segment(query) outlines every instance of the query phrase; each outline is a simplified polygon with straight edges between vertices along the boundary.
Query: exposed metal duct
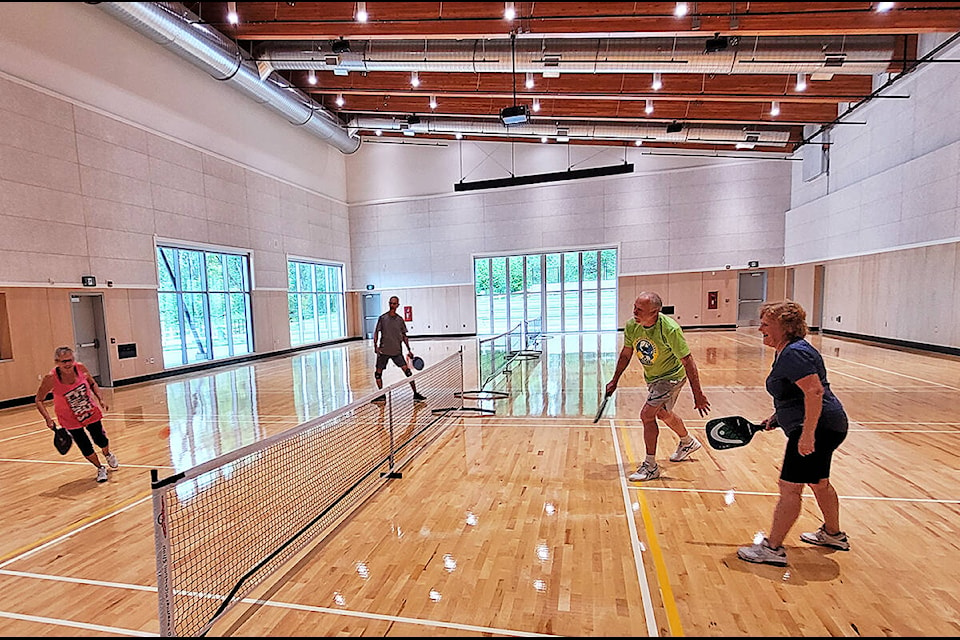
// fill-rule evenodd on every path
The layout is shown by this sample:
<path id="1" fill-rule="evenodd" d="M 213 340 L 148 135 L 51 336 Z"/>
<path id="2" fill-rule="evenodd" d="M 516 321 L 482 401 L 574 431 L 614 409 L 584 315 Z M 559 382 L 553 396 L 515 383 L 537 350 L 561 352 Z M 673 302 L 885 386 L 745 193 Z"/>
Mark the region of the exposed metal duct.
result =
<path id="1" fill-rule="evenodd" d="M 256 58 L 280 70 L 305 70 L 332 71 L 341 75 L 353 72 L 402 71 L 487 73 L 592 74 L 615 73 L 780 74 L 846 74 L 869 75 L 887 72 L 893 55 L 896 37 L 891 35 L 871 36 L 731 37 L 729 46 L 723 50 L 706 52 L 704 38 L 547 38 L 518 37 L 516 41 L 516 63 L 512 61 L 510 40 L 384 40 L 350 41 L 350 51 L 335 51 L 331 41 L 307 42 L 291 45 L 262 45 L 256 53 Z"/>
<path id="2" fill-rule="evenodd" d="M 309 97 L 277 74 L 268 71 L 262 78 L 256 63 L 248 59 L 234 43 L 210 27 L 179 3 L 129 2 L 94 2 L 98 7 L 125 24 L 205 71 L 214 78 L 228 84 L 257 102 L 282 116 L 291 123 L 320 138 L 344 153 L 353 153 L 360 147 L 360 139 L 350 135 L 337 119 Z"/>
<path id="3" fill-rule="evenodd" d="M 667 133 L 667 124 L 650 124 L 628 125 L 620 124 L 530 123 L 512 126 L 508 129 L 497 120 L 462 120 L 419 118 L 412 122 L 407 118 L 356 117 L 347 124 L 351 131 L 402 131 L 409 130 L 413 133 L 455 135 L 456 133 L 496 137 L 506 137 L 555 138 L 559 136 L 576 139 L 638 141 L 657 141 L 677 143 L 718 144 L 740 144 L 750 147 L 755 145 L 784 147 L 789 144 L 789 132 L 766 129 L 754 130 L 748 127 L 721 127 L 696 124 L 683 125 L 678 132 Z"/>

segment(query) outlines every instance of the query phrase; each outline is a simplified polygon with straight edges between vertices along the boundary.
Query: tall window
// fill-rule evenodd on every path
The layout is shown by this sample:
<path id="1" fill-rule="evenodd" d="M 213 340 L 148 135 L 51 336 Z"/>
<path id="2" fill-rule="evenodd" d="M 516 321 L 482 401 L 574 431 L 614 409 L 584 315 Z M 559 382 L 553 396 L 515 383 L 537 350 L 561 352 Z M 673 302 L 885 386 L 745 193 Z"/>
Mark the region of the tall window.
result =
<path id="1" fill-rule="evenodd" d="M 342 265 L 288 260 L 288 304 L 291 340 L 293 346 L 346 337 L 345 320 L 345 308 Z"/>
<path id="2" fill-rule="evenodd" d="M 508 256 L 476 257 L 474 266 L 477 319 L 477 334 L 495 335 L 509 330 L 520 322 L 540 319 L 543 332 L 617 331 L 617 253 L 615 248 Z"/>
<path id="3" fill-rule="evenodd" d="M 157 246 L 158 292 L 164 367 L 172 367 L 246 354 L 252 352 L 252 318 L 250 308 L 250 288 L 249 259 L 247 255 L 223 253 L 169 246 Z"/>

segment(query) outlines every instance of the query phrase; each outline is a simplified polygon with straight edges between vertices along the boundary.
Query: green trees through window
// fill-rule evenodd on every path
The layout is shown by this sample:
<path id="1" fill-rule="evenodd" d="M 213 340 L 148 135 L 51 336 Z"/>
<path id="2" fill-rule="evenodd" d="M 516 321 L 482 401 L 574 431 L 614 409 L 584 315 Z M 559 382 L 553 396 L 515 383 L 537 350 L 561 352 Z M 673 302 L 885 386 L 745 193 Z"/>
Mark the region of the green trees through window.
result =
<path id="1" fill-rule="evenodd" d="M 345 308 L 342 265 L 288 260 L 288 305 L 291 339 L 291 345 L 295 346 L 346 337 Z"/>
<path id="2" fill-rule="evenodd" d="M 509 330 L 520 322 L 541 319 L 543 332 L 617 331 L 617 252 L 615 248 L 505 256 L 476 257 L 474 267 L 478 335 L 496 335 Z"/>
<path id="3" fill-rule="evenodd" d="M 158 294 L 164 367 L 173 367 L 252 353 L 252 321 L 250 302 L 249 259 L 247 255 L 215 252 L 171 246 L 157 246 Z"/>

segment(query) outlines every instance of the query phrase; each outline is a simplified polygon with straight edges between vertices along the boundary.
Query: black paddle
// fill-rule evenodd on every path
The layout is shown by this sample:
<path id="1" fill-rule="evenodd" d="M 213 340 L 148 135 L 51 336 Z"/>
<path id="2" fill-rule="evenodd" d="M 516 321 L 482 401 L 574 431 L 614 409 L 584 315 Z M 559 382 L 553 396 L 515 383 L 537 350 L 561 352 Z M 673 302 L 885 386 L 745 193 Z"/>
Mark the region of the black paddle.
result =
<path id="1" fill-rule="evenodd" d="M 604 395 L 603 399 L 600 404 L 597 412 L 593 421 L 596 424 L 601 418 L 609 399 L 612 395 L 608 393 Z"/>
<path id="2" fill-rule="evenodd" d="M 69 451 L 73 442 L 72 438 L 64 427 L 56 427 L 54 430 L 54 446 L 61 455 L 66 455 Z"/>
<path id="3" fill-rule="evenodd" d="M 712 448 L 719 450 L 734 448 L 744 446 L 750 442 L 755 433 L 767 429 L 764 425 L 753 423 L 741 416 L 729 416 L 708 420 L 705 426 L 707 439 Z"/>

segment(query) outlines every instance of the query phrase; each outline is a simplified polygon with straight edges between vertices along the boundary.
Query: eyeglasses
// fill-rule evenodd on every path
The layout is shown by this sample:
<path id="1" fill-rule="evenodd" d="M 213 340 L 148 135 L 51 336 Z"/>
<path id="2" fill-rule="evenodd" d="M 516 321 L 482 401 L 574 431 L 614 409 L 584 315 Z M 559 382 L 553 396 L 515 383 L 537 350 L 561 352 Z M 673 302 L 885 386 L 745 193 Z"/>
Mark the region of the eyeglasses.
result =
<path id="1" fill-rule="evenodd" d="M 56 361 L 63 364 L 68 364 L 74 362 L 74 358 L 71 358 L 67 359 L 62 359 Z"/>

